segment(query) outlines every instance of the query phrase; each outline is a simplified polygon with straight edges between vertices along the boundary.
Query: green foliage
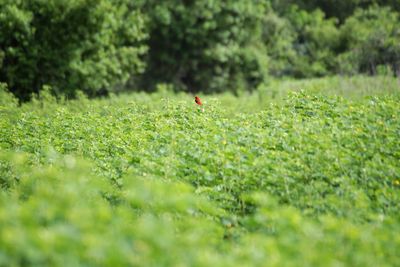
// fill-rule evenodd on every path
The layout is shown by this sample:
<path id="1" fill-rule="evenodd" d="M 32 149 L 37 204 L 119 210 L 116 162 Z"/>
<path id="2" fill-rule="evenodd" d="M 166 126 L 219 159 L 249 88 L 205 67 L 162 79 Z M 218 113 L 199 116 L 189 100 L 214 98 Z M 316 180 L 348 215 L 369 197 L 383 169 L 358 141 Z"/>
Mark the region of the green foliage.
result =
<path id="1" fill-rule="evenodd" d="M 277 11 L 281 13 L 285 13 L 288 6 L 292 5 L 296 5 L 302 9 L 309 11 L 313 11 L 317 9 L 322 10 L 329 17 L 334 17 L 340 19 L 342 22 L 346 17 L 350 16 L 357 7 L 363 7 L 369 4 L 370 1 L 360 0 L 334 1 L 336 0 L 306 0 L 272 0 L 272 5 Z"/>
<path id="2" fill-rule="evenodd" d="M 380 7 L 370 4 L 377 2 L 384 5 L 399 7 L 387 1 L 332 1 L 272 1 L 273 10 L 267 13 L 263 22 L 264 28 L 263 41 L 266 45 L 268 55 L 270 59 L 269 66 L 270 73 L 274 76 L 291 76 L 299 78 L 324 76 L 339 73 L 353 74 L 362 73 L 377 74 L 391 72 L 398 75 L 399 69 L 399 33 L 397 25 L 399 24 L 399 14 L 387 7 Z M 360 9 L 367 6 L 371 6 L 367 9 Z M 326 13 L 329 18 L 324 18 Z"/>
<path id="3" fill-rule="evenodd" d="M 153 95 L 140 94 L 93 101 L 85 98 L 70 102 L 58 102 L 45 92 L 32 103 L 5 107 L 0 122 L 0 266 L 57 266 L 61 265 L 94 266 L 266 266 L 332 266 L 339 263 L 345 266 L 397 266 L 400 240 L 394 233 L 399 232 L 400 174 L 400 127 L 399 94 L 387 88 L 387 94 L 348 99 L 311 93 L 341 84 L 334 78 L 324 81 L 288 82 L 275 90 L 302 87 L 308 91 L 292 93 L 280 104 L 259 103 L 261 111 L 247 114 L 240 112 L 241 103 L 250 100 L 250 95 L 236 98 L 226 95 L 203 99 L 204 112 L 194 104 L 192 98 L 183 94 L 174 96 L 167 85 L 159 86 L 159 92 Z M 372 80 L 365 79 L 363 84 L 360 79 L 342 82 L 348 86 L 372 84 Z M 233 114 L 229 108 L 239 109 Z"/>
<path id="4" fill-rule="evenodd" d="M 352 73 L 365 72 L 373 74 L 377 74 L 377 68 L 382 65 L 387 66 L 395 72 L 400 71 L 400 31 L 398 26 L 400 22 L 400 18 L 398 13 L 394 12 L 387 8 L 373 7 L 367 10 L 357 10 L 353 16 L 347 19 L 341 30 L 342 33 L 343 43 L 346 47 L 346 52 L 341 55 L 341 66 L 342 71 Z"/>
<path id="5" fill-rule="evenodd" d="M 143 17 L 139 11 L 128 9 L 128 1 L 103 1 L 84 0 L 62 1 L 55 0 L 47 1 L 36 0 L 22 1 L 0 0 L 0 81 L 7 83 L 11 91 L 20 98 L 24 100 L 28 99 L 32 92 L 36 93 L 45 85 L 51 85 L 56 93 L 72 96 L 78 88 L 93 96 L 101 91 L 113 91 L 126 82 L 130 76 L 142 72 L 144 66 L 140 56 L 145 52 L 145 48 L 141 42 L 145 37 Z"/>
<path id="6" fill-rule="evenodd" d="M 0 84 L 0 109 L 1 109 L 5 107 L 16 107 L 17 103 L 17 101 L 13 95 L 8 91 L 8 87 L 7 84 L 1 83 Z"/>
<path id="7" fill-rule="evenodd" d="M 258 96 L 262 103 L 285 99 L 289 91 L 300 91 L 306 88 L 308 92 L 318 95 L 341 96 L 349 99 L 356 100 L 368 96 L 381 96 L 387 94 L 399 94 L 399 80 L 391 75 L 382 75 L 380 76 L 350 76 L 352 77 L 337 76 L 321 78 L 305 79 L 297 80 L 293 79 L 287 80 L 273 80 L 268 83 L 261 86 L 258 91 Z M 253 106 L 257 106 L 253 102 Z"/>
<path id="8" fill-rule="evenodd" d="M 206 1 L 158 0 L 141 1 L 121 0 L 49 0 L 28 0 L 24 1 L 0 0 L 0 82 L 5 83 L 19 100 L 25 101 L 36 95 L 44 88 L 51 88 L 51 93 L 60 101 L 76 97 L 79 90 L 90 97 L 107 95 L 128 90 L 158 91 L 158 84 L 166 85 L 174 91 L 216 93 L 229 91 L 239 95 L 247 91 L 254 91 L 272 78 L 288 77 L 301 78 L 321 77 L 340 74 L 399 75 L 400 67 L 399 1 L 393 0 L 310 1 L 296 0 L 269 1 L 251 0 L 210 0 Z"/>
<path id="9" fill-rule="evenodd" d="M 266 42 L 267 52 L 272 60 L 270 71 L 275 76 L 282 76 L 287 75 L 299 78 L 305 78 L 319 76 L 325 76 L 331 74 L 335 67 L 335 51 L 338 47 L 339 35 L 335 19 L 325 19 L 324 13 L 319 10 L 308 12 L 304 10 L 300 10 L 297 6 L 291 6 L 282 19 L 273 13 L 267 14 L 264 25 L 264 42 Z"/>
<path id="10" fill-rule="evenodd" d="M 377 5 L 390 7 L 395 10 L 400 11 L 400 5 L 399 1 L 395 0 L 349 0 L 345 1 L 327 0 L 272 0 L 271 2 L 274 9 L 281 13 L 284 13 L 288 6 L 293 5 L 293 4 L 298 6 L 302 9 L 304 9 L 308 11 L 312 11 L 316 9 L 321 9 L 329 18 L 333 17 L 338 18 L 342 23 L 346 18 L 350 17 L 357 8 L 367 8 L 372 5 Z"/>
<path id="11" fill-rule="evenodd" d="M 150 37 L 148 42 L 149 52 L 147 61 L 148 67 L 141 83 L 143 87 L 154 88 L 157 83 L 168 83 L 173 84 L 181 90 L 193 92 L 197 91 L 214 92 L 243 89 L 251 90 L 264 79 L 266 70 L 263 51 L 259 49 L 260 22 L 265 8 L 261 1 L 245 0 L 236 1 L 231 0 L 227 1 L 216 0 L 208 1 L 192 1 L 169 0 L 165 1 L 145 1 L 144 10 L 149 16 Z"/>
<path id="12" fill-rule="evenodd" d="M 186 265 L 191 265 L 211 259 L 201 259 L 198 250 L 202 245 L 205 251 L 212 255 L 212 249 L 206 247 L 222 239 L 224 229 L 206 215 L 216 213 L 205 200 L 192 194 L 192 190 L 187 186 L 180 184 L 168 184 L 141 180 L 130 176 L 125 177 L 126 189 L 117 192 L 100 177 L 95 177 L 89 172 L 90 166 L 83 161 L 71 156 L 62 156 L 52 153 L 47 154 L 45 166 L 29 167 L 29 155 L 7 153 L 0 158 L 1 162 L 6 162 L 19 181 L 9 193 L 0 192 L 0 202 L 1 206 L 0 221 L 2 226 L 0 230 L 0 266 L 59 266 L 68 265 L 79 266 L 154 265 L 172 266 L 178 260 Z M 118 204 L 112 204 L 111 197 L 118 198 Z M 204 235 L 209 235 L 206 244 L 203 240 Z M 190 246 L 197 242 L 197 247 Z"/>

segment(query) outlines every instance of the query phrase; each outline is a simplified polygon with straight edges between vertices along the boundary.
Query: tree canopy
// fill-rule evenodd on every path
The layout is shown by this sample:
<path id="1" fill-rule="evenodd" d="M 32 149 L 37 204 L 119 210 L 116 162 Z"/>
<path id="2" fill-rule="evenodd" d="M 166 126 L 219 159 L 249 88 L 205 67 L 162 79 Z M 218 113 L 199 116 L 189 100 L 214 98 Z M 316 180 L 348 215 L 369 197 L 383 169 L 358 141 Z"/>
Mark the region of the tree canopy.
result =
<path id="1" fill-rule="evenodd" d="M 400 72 L 400 15 L 400 2 L 393 0 L 310 1 L 292 0 L 229 0 L 189 1 L 183 0 L 149 1 L 109 0 L 28 0 L 22 1 L 0 0 L 0 80 L 21 100 L 27 100 L 45 86 L 49 86 L 55 95 L 75 96 L 78 90 L 92 96 L 127 90 L 155 90 L 158 84 L 169 84 L 176 90 L 191 92 L 211 92 L 251 90 L 272 77 L 282 77 L 286 76 L 298 78 L 319 77 L 328 75 L 365 73 L 373 75 L 383 71 L 395 75 Z"/>

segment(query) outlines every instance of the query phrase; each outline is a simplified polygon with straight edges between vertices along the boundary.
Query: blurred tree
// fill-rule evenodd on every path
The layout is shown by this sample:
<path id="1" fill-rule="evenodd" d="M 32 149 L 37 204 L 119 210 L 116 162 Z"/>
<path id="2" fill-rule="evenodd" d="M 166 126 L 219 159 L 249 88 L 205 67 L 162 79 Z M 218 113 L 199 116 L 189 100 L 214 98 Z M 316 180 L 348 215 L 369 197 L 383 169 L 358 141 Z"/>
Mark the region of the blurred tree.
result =
<path id="1" fill-rule="evenodd" d="M 32 93 L 36 93 L 45 85 L 51 85 L 56 93 L 61 93 L 73 96 L 76 89 L 80 89 L 91 95 L 95 95 L 102 91 L 112 90 L 118 86 L 125 83 L 131 75 L 143 71 L 144 65 L 140 58 L 147 48 L 141 43 L 146 36 L 144 29 L 144 20 L 142 14 L 137 10 L 128 9 L 129 0 L 51 0 L 47 1 L 37 0 L 16 1 L 12 0 L 0 0 L 0 82 L 6 82 L 13 93 L 23 100 L 27 100 Z"/>
<path id="2" fill-rule="evenodd" d="M 279 77 L 288 76 L 299 78 L 330 75 L 338 72 L 351 73 L 365 72 L 376 73 L 376 68 L 399 70 L 399 18 L 400 2 L 395 0 L 352 0 L 346 1 L 318 0 L 223 0 L 192 1 L 184 0 L 48 0 L 0 0 L 0 82 L 6 83 L 10 91 L 23 100 L 29 99 L 32 93 L 37 93 L 46 85 L 50 86 L 55 94 L 74 96 L 78 88 L 90 96 L 105 94 L 128 88 L 150 90 L 157 88 L 157 84 L 167 84 L 172 88 L 189 92 L 220 92 L 230 90 L 235 92 L 254 89 L 270 75 Z"/>
<path id="3" fill-rule="evenodd" d="M 141 81 L 142 87 L 155 88 L 156 83 L 170 83 L 183 90 L 192 92 L 201 90 L 207 92 L 255 88 L 265 77 L 267 60 L 265 55 L 260 47 L 260 22 L 263 16 L 265 7 L 263 1 L 251 0 L 218 0 L 202 1 L 168 0 L 163 1 L 149 0 L 144 3 L 144 9 L 150 18 L 150 27 L 149 52 L 147 60 L 148 67 Z"/>
<path id="4" fill-rule="evenodd" d="M 309 11 L 314 11 L 312 10 L 318 9 L 322 10 L 328 17 L 335 17 L 342 21 L 353 13 L 354 9 L 362 5 L 366 5 L 368 3 L 372 1 L 368 0 L 350 0 L 346 1 L 324 0 L 272 0 L 272 6 L 281 14 L 285 14 L 288 9 L 293 5 L 296 5 L 302 9 Z"/>
<path id="5" fill-rule="evenodd" d="M 398 13 L 392 11 L 390 8 L 374 6 L 366 10 L 358 9 L 353 16 L 347 19 L 341 30 L 342 38 L 341 42 L 344 47 L 344 51 L 340 56 L 340 71 L 347 73 L 352 73 L 365 72 L 371 74 L 376 74 L 378 66 L 387 66 L 392 69 L 395 73 L 400 71 L 400 17 Z"/>
<path id="6" fill-rule="evenodd" d="M 271 59 L 270 66 L 270 71 L 273 76 L 281 76 L 288 75 L 300 78 L 329 75 L 335 68 L 335 52 L 339 44 L 339 32 L 336 26 L 337 22 L 335 19 L 326 19 L 324 13 L 319 10 L 309 12 L 299 9 L 296 5 L 292 5 L 286 12 L 285 17 L 279 17 L 275 12 L 269 12 L 264 20 L 263 40 L 266 45 L 267 53 Z"/>
<path id="7" fill-rule="evenodd" d="M 367 8 L 372 5 L 377 4 L 383 6 L 387 6 L 392 8 L 395 10 L 400 11 L 400 1 L 396 0 L 349 0 L 345 1 L 329 0 L 271 0 L 272 5 L 275 10 L 281 14 L 285 14 L 285 13 L 291 5 L 296 5 L 303 9 L 308 11 L 312 11 L 316 9 L 320 9 L 325 13 L 328 18 L 334 17 L 339 19 L 340 22 L 342 22 L 348 17 L 352 15 L 357 8 Z"/>

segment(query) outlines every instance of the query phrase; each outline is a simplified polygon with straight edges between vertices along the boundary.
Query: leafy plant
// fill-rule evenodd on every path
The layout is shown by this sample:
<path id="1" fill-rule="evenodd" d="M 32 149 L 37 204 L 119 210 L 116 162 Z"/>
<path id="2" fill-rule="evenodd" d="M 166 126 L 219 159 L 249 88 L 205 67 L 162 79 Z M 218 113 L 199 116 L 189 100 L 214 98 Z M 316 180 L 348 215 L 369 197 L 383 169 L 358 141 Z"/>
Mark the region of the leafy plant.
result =
<path id="1" fill-rule="evenodd" d="M 58 101 L 45 93 L 32 103 L 2 106 L 0 121 L 0 249 L 0 266 L 114 265 L 153 266 L 263 266 L 334 265 L 338 263 L 354 266 L 397 266 L 400 241 L 395 234 L 400 230 L 399 212 L 400 195 L 399 136 L 400 128 L 399 93 L 387 88 L 385 93 L 354 96 L 350 99 L 334 96 L 327 84 L 339 85 L 338 79 L 287 82 L 275 90 L 286 90 L 300 86 L 309 90 L 292 90 L 281 103 L 251 102 L 260 105 L 257 112 L 241 113 L 240 102 L 251 100 L 253 96 L 243 95 L 239 98 L 227 95 L 202 97 L 204 112 L 198 109 L 192 98 L 184 94 L 174 95 L 165 84 L 155 95 L 136 94 L 129 96 L 113 96 L 109 99 L 89 100 L 84 97 L 74 101 Z M 347 81 L 350 86 L 371 84 L 371 77 Z"/>

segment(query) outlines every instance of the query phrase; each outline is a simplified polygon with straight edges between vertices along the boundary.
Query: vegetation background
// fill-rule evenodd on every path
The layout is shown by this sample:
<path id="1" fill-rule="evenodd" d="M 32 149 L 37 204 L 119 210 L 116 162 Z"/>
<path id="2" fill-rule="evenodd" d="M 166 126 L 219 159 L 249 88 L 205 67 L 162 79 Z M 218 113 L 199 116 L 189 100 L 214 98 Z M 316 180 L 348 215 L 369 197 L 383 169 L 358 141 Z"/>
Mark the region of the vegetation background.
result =
<path id="1" fill-rule="evenodd" d="M 98 96 L 116 92 L 137 90 L 154 91 L 159 83 L 170 85 L 177 91 L 210 93 L 229 91 L 236 92 L 254 90 L 260 85 L 274 78 L 288 77 L 299 78 L 362 74 L 374 75 L 385 73 L 398 76 L 400 69 L 400 39 L 399 18 L 400 4 L 394 0 L 307 1 L 218 0 L 191 1 L 175 0 L 138 0 L 73 0 L 69 1 L 55 0 L 0 0 L 0 82 L 6 83 L 10 91 L 23 101 L 29 100 L 33 93 L 37 93 L 45 86 L 50 86 L 53 94 L 59 96 L 74 97 L 79 89 L 89 96 Z"/>
<path id="2" fill-rule="evenodd" d="M 400 5 L 398 0 L 303 1 L 289 0 L 159 0 L 0 0 L 0 266 L 316 266 L 337 266 L 384 267 L 400 266 L 400 37 Z M 203 106 L 199 107 L 193 101 L 193 93 L 201 94 Z"/>

